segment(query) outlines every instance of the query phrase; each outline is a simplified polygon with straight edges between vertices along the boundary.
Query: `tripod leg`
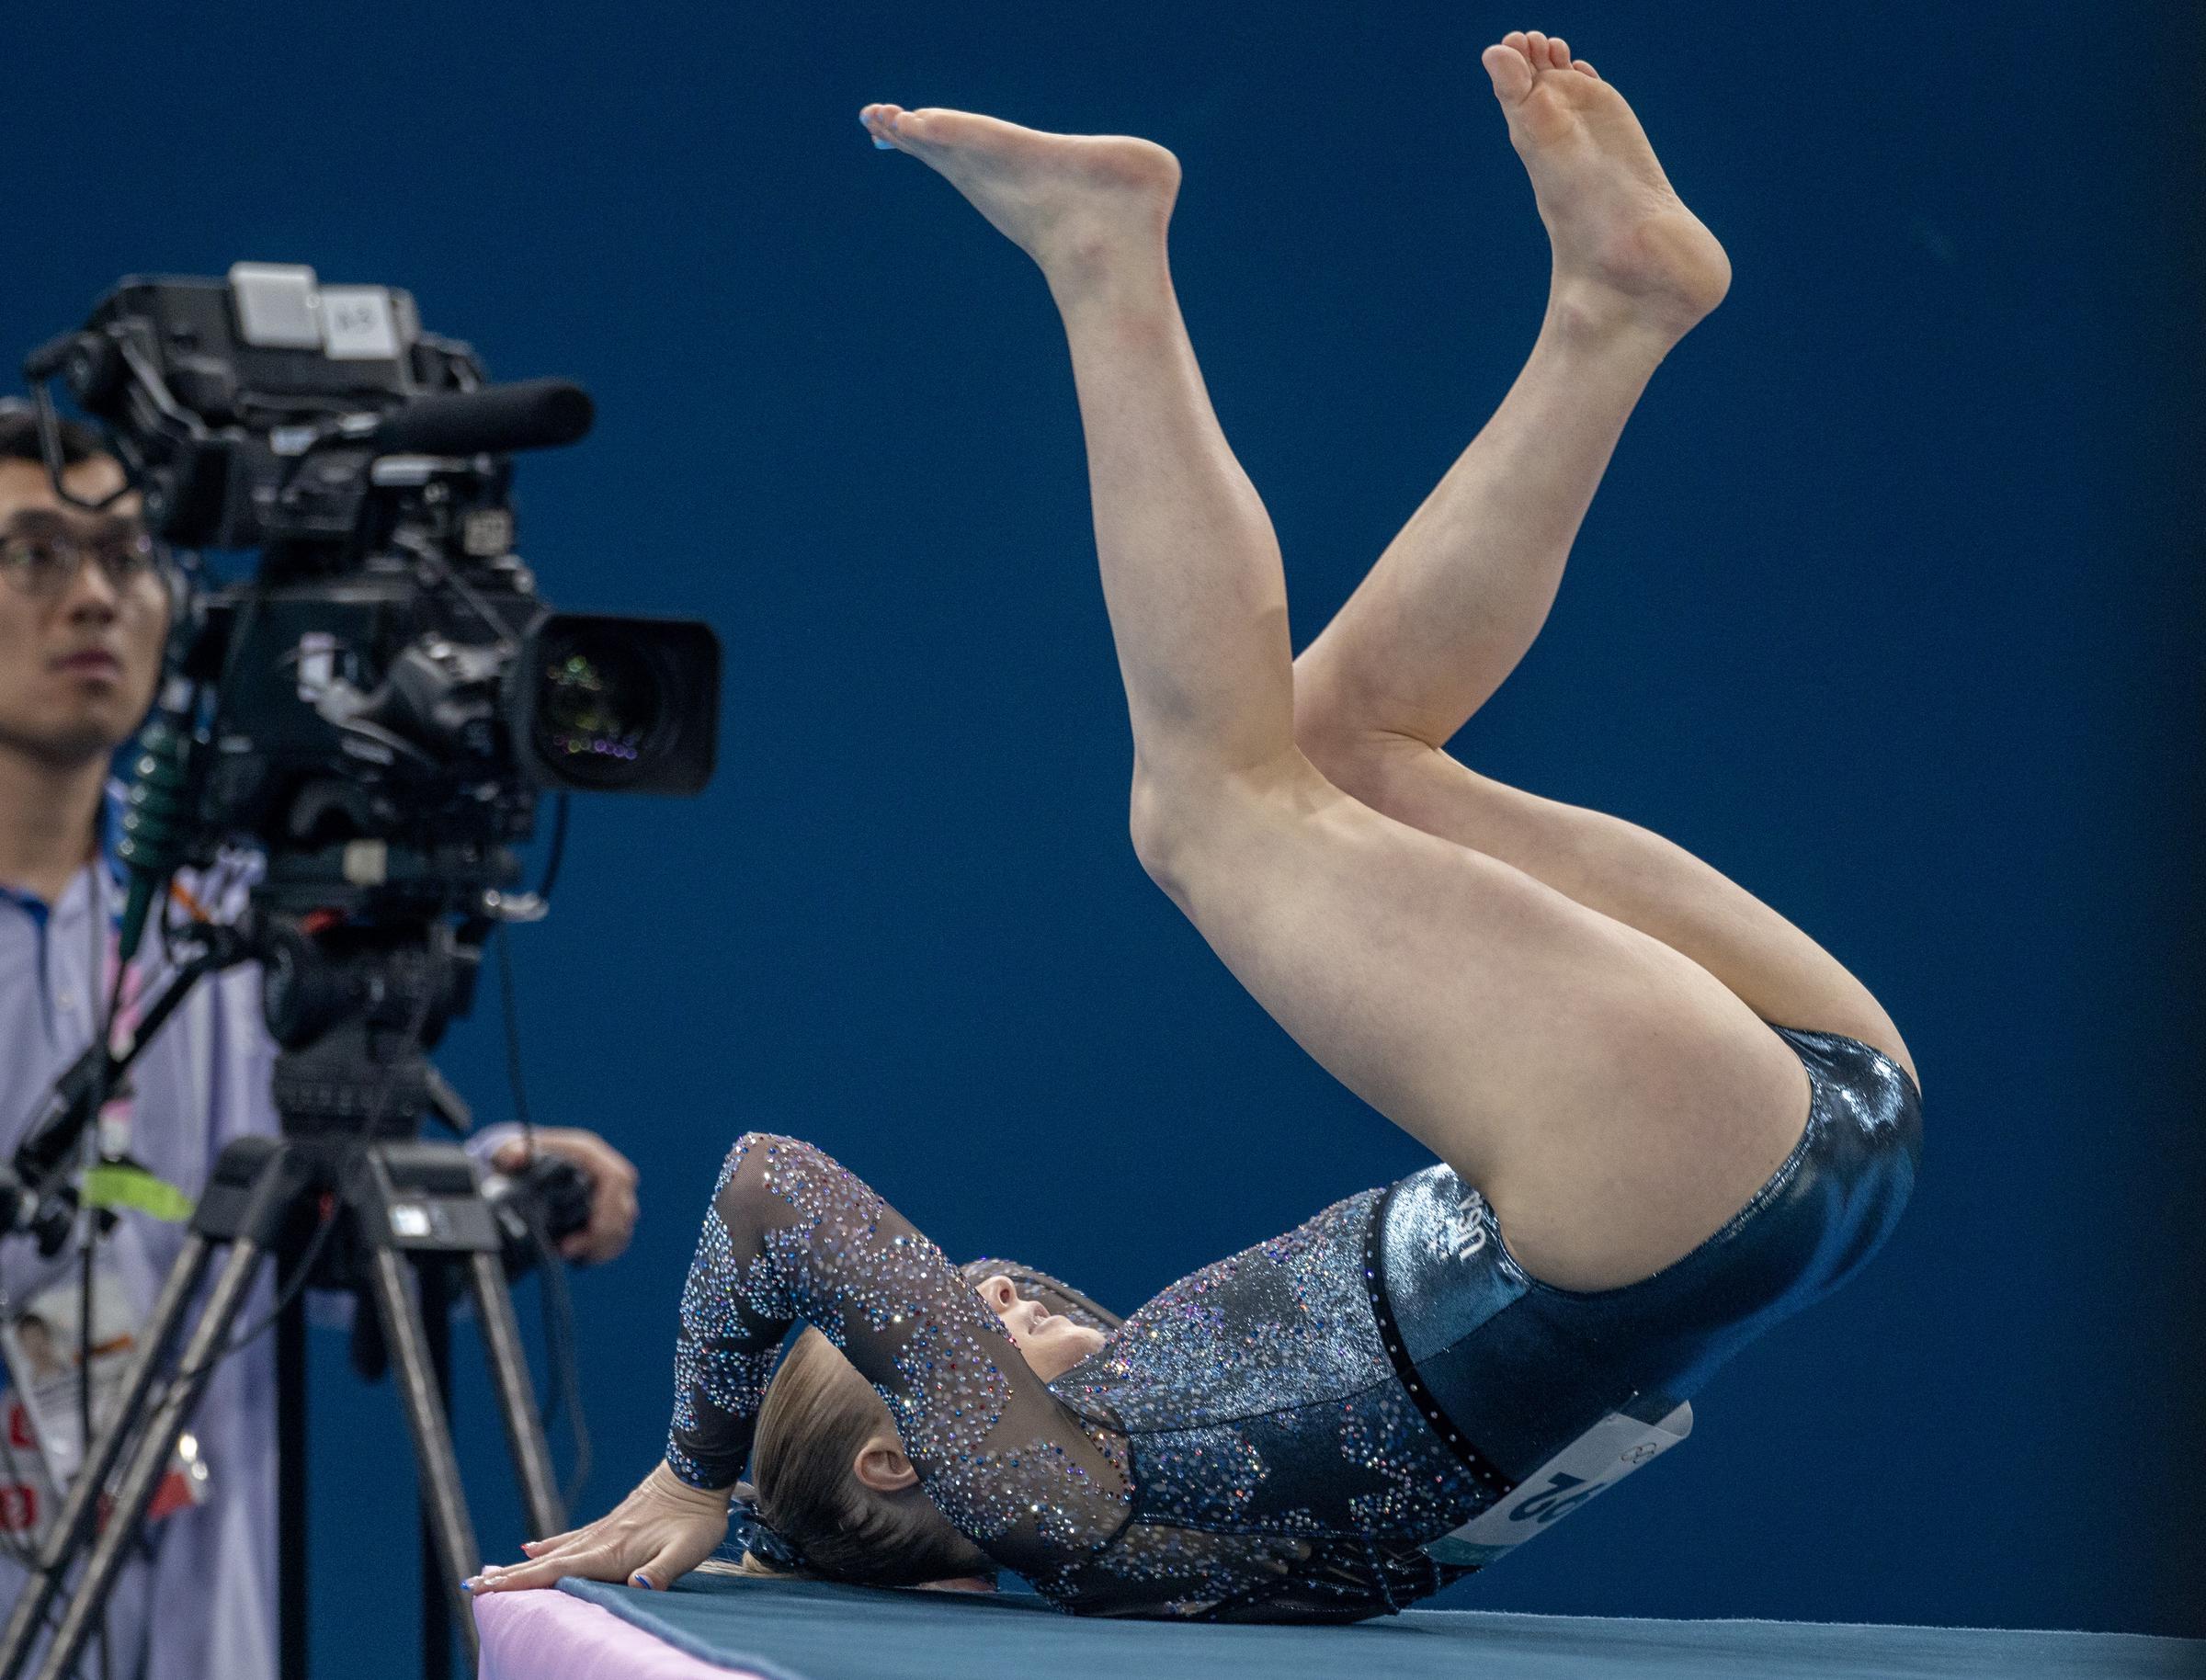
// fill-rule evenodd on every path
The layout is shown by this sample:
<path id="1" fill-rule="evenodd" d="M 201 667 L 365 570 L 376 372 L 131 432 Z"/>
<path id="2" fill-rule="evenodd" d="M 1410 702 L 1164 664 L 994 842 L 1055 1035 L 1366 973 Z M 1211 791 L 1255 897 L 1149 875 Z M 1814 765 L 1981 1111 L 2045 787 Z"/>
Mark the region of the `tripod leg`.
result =
<path id="1" fill-rule="evenodd" d="M 529 1375 L 506 1277 L 497 1255 L 477 1253 L 470 1258 L 470 1286 L 512 1459 L 523 1495 L 530 1537 L 540 1538 L 560 1532 L 565 1526 L 563 1506 L 553 1474 L 548 1447 Z"/>
<path id="2" fill-rule="evenodd" d="M 307 1363 L 304 1293 L 282 1307 L 276 1326 L 279 1563 L 279 1674 L 281 1680 L 306 1680 L 309 1665 L 308 1586 Z"/>
<path id="3" fill-rule="evenodd" d="M 61 1506 L 34 1570 L 12 1610 L 0 1642 L 0 1677 L 15 1680 L 71 1564 L 91 1536 L 98 1498 L 125 1447 L 130 1429 L 142 1416 L 155 1377 L 211 1258 L 209 1240 L 190 1233 L 167 1277 L 122 1384 L 114 1413 L 91 1444 Z"/>
<path id="4" fill-rule="evenodd" d="M 37 1674 L 38 1680 L 61 1680 L 69 1674 L 96 1625 L 176 1442 L 222 1354 L 233 1322 L 245 1300 L 265 1251 L 254 1241 L 235 1241 L 203 1312 L 186 1345 L 176 1373 L 139 1436 L 119 1480 L 112 1504 L 77 1587 Z M 97 1486 L 96 1480 L 80 1475 L 79 1487 Z"/>
<path id="5" fill-rule="evenodd" d="M 438 1538 L 443 1572 L 442 1587 L 454 1621 L 461 1629 L 469 1664 L 476 1663 L 475 1630 L 470 1604 L 459 1583 L 480 1569 L 480 1556 L 465 1503 L 455 1453 L 431 1361 L 420 1310 L 406 1283 L 405 1267 L 396 1250 L 378 1244 L 371 1248 L 371 1282 L 415 1453 L 424 1508 Z"/>
<path id="6" fill-rule="evenodd" d="M 451 1680 L 452 1622 L 440 1566 L 440 1548 L 436 1528 L 425 1502 L 418 1526 L 423 1680 Z M 448 1430 L 452 1419 L 450 1291 L 447 1265 L 438 1259 L 415 1266 L 418 1300 L 436 1392 L 445 1410 Z"/>

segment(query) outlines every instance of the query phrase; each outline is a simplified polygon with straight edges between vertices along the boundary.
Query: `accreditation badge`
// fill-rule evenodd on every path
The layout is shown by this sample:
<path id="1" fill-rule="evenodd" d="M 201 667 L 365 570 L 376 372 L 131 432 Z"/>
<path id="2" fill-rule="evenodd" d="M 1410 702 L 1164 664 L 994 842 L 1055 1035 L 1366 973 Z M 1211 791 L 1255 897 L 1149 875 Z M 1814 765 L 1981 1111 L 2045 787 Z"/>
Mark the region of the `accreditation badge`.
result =
<path id="1" fill-rule="evenodd" d="M 1689 1435 L 1692 1425 L 1691 1405 L 1659 1395 L 1641 1395 L 1608 1414 L 1470 1523 L 1425 1546 L 1423 1550 L 1441 1563 L 1484 1568 L 1586 1504 Z"/>
<path id="2" fill-rule="evenodd" d="M 84 1458 L 81 1286 L 73 1280 L 58 1284 L 18 1309 L 12 1304 L 0 1322 L 0 1350 L 8 1381 L 0 1391 L 0 1528 L 39 1541 Z M 112 1417 L 142 1325 L 125 1288 L 112 1272 L 100 1267 L 93 1277 L 89 1375 L 90 1413 L 96 1433 Z M 185 1434 L 148 1507 L 145 1520 L 154 1521 L 206 1500 L 210 1481 L 194 1436 Z"/>
<path id="3" fill-rule="evenodd" d="M 42 1542 L 53 1504 L 53 1492 L 19 1386 L 11 1379 L 0 1391 L 0 1531 L 17 1551 Z"/>

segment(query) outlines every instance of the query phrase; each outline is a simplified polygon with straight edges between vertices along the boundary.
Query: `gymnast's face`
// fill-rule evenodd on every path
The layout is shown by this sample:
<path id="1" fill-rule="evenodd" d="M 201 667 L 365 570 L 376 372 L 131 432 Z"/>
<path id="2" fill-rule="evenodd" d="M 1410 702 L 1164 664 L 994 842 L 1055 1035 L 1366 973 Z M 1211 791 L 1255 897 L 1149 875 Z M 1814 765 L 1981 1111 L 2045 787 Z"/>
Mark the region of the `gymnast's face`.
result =
<path id="1" fill-rule="evenodd" d="M 1020 1297 L 1011 1280 L 999 1273 L 976 1286 L 984 1301 L 995 1311 L 1033 1373 L 1046 1382 L 1071 1369 L 1102 1347 L 1104 1333 L 1047 1311 L 1039 1303 Z"/>

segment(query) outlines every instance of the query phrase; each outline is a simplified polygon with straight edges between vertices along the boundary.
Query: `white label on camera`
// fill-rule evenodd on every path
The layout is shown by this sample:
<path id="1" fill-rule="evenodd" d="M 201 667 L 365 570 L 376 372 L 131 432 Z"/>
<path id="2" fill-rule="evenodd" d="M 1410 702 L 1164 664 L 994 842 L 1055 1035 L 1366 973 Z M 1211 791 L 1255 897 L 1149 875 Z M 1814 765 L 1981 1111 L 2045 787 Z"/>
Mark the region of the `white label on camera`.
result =
<path id="1" fill-rule="evenodd" d="M 1689 1435 L 1692 1425 L 1691 1406 L 1680 1402 L 1654 1423 L 1612 1412 L 1472 1522 L 1423 1548 L 1439 1562 L 1484 1566 L 1585 1504 Z"/>
<path id="2" fill-rule="evenodd" d="M 276 348 L 314 348 L 323 342 L 323 330 L 317 316 L 315 270 L 304 266 L 243 263 L 233 264 L 228 275 L 242 339 L 249 346 Z"/>
<path id="3" fill-rule="evenodd" d="M 346 844 L 342 857 L 342 869 L 345 880 L 351 885 L 374 886 L 385 882 L 388 873 L 388 844 L 381 839 L 356 839 Z"/>
<path id="4" fill-rule="evenodd" d="M 368 286 L 322 287 L 320 293 L 321 327 L 325 356 L 334 360 L 395 359 L 399 353 L 398 335 L 389 292 L 385 288 Z"/>
<path id="5" fill-rule="evenodd" d="M 417 1239 L 428 1236 L 431 1229 L 429 1214 L 425 1207 L 415 1204 L 394 1204 L 390 1209 L 390 1223 L 394 1235 L 402 1239 Z"/>

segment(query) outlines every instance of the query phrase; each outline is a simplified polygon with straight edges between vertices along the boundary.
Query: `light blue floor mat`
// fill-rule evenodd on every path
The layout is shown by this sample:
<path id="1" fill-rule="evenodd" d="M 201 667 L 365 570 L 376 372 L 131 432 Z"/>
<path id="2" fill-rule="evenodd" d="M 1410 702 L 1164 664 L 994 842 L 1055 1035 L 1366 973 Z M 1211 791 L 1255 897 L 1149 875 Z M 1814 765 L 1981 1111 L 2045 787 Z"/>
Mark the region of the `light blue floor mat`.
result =
<path id="1" fill-rule="evenodd" d="M 1052 1612 L 1027 1595 L 987 1597 L 882 1592 L 810 1582 L 757 1582 L 693 1575 L 667 1594 L 572 1581 L 563 1586 L 695 1656 L 796 1680 L 1721 1680 L 1734 1676 L 1811 1676 L 1820 1680 L 2037 1680 L 2042 1676 L 2175 1677 L 2206 1675 L 2206 1642 L 2131 1635 L 1743 1621 L 1661 1621 L 1423 1610 L 1347 1628 L 1224 1627 L 1075 1618 Z"/>

